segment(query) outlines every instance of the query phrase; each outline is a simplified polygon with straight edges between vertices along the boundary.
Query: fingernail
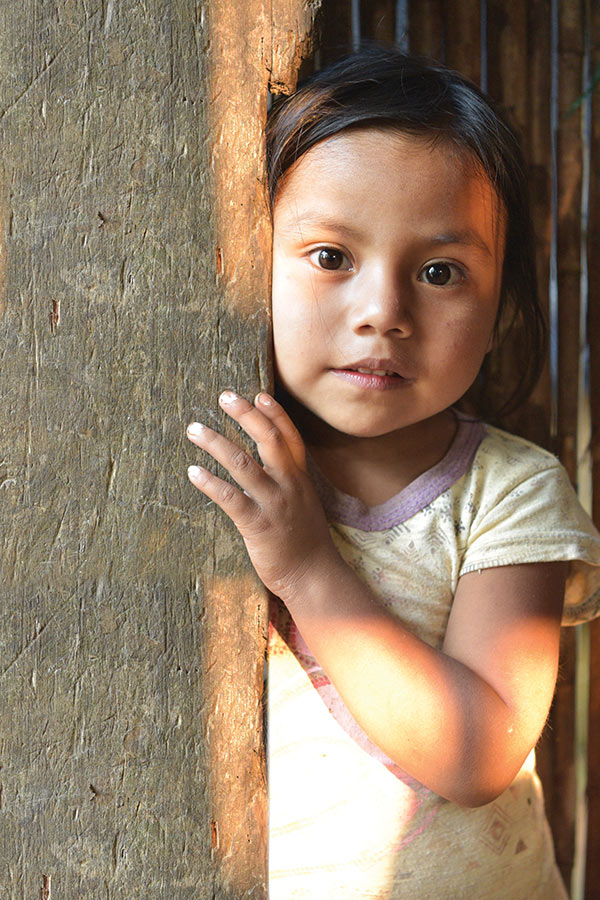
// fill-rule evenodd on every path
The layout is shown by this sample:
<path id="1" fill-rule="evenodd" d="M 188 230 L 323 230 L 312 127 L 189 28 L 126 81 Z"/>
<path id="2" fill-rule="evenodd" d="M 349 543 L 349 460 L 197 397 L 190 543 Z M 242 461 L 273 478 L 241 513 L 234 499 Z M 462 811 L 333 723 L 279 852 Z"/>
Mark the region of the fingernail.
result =
<path id="1" fill-rule="evenodd" d="M 200 437 L 203 433 L 206 427 L 200 423 L 195 422 L 190 424 L 187 428 L 187 434 L 194 437 Z"/>
<path id="2" fill-rule="evenodd" d="M 187 473 L 189 477 L 193 479 L 194 478 L 198 478 L 201 474 L 202 471 L 200 467 L 193 465 L 188 467 Z"/>
<path id="3" fill-rule="evenodd" d="M 227 390 L 222 392 L 219 398 L 219 402 L 223 404 L 234 402 L 237 398 L 238 395 L 232 390 Z"/>
<path id="4" fill-rule="evenodd" d="M 260 392 L 255 399 L 255 403 L 259 403 L 261 405 L 269 407 L 273 405 L 274 401 L 272 397 L 268 394 L 264 392 Z"/>

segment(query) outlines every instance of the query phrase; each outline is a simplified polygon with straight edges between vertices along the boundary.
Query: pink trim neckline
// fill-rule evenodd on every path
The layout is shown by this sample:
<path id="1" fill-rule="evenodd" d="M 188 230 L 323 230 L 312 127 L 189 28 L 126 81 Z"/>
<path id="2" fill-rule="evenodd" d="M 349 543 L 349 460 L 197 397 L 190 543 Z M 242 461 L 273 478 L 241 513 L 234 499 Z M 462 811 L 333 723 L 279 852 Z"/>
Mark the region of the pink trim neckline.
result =
<path id="1" fill-rule="evenodd" d="M 457 432 L 445 456 L 434 466 L 419 476 L 405 488 L 382 504 L 370 507 L 358 499 L 337 489 L 329 482 L 309 456 L 308 470 L 330 522 L 350 526 L 366 532 L 385 531 L 406 521 L 455 484 L 469 469 L 485 432 L 482 422 L 461 416 L 456 412 L 458 420 Z"/>

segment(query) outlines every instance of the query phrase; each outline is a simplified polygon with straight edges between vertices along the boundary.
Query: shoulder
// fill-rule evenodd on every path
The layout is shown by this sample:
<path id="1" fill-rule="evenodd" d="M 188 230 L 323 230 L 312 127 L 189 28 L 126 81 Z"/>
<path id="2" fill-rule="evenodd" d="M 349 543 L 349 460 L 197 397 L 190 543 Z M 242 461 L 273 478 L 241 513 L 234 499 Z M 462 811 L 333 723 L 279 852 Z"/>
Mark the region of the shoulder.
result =
<path id="1" fill-rule="evenodd" d="M 505 523 L 513 533 L 518 523 L 532 530 L 532 534 L 545 533 L 554 535 L 558 531 L 582 530 L 587 532 L 594 527 L 580 504 L 564 467 L 554 455 L 527 440 L 486 424 L 482 438 L 462 488 L 463 497 L 467 497 L 473 514 L 471 535 L 479 534 L 489 540 L 493 538 L 492 531 Z"/>
<path id="2" fill-rule="evenodd" d="M 544 495 L 549 500 L 559 494 L 565 494 L 570 498 L 574 498 L 574 493 L 565 469 L 554 455 L 529 441 L 492 426 L 484 424 L 482 437 L 462 484 L 458 487 L 464 499 L 468 497 L 470 507 L 476 506 L 481 513 L 506 499 L 517 502 L 526 497 L 541 499 Z"/>
<path id="3" fill-rule="evenodd" d="M 600 536 L 578 499 L 564 467 L 551 453 L 526 440 L 490 426 L 485 426 L 483 436 L 457 501 L 461 514 L 469 517 L 468 533 L 463 546 L 461 574 L 496 566 L 538 562 L 569 561 L 571 566 L 566 600 L 569 620 L 578 620 L 596 615 L 600 601 Z"/>
<path id="4" fill-rule="evenodd" d="M 525 439 L 485 423 L 483 436 L 474 459 L 474 465 L 485 469 L 490 468 L 504 476 L 510 481 L 520 478 L 525 478 L 540 472 L 551 472 L 557 474 L 562 478 L 565 471 L 559 460 L 550 452 Z"/>

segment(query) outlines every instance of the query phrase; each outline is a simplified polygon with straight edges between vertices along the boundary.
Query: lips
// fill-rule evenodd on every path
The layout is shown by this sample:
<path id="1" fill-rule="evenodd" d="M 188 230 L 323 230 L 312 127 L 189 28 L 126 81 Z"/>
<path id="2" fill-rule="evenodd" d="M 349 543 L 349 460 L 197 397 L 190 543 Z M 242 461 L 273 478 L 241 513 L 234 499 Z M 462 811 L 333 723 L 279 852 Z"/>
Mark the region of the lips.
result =
<path id="1" fill-rule="evenodd" d="M 403 364 L 391 358 L 366 358 L 340 367 L 340 370 L 360 373 L 367 375 L 398 377 L 408 380 L 410 379 L 406 372 Z"/>
<path id="2" fill-rule="evenodd" d="M 413 376 L 407 372 L 403 364 L 393 359 L 387 358 L 367 358 L 331 370 L 333 375 L 360 390 L 377 391 L 396 389 L 409 385 L 413 380 Z"/>

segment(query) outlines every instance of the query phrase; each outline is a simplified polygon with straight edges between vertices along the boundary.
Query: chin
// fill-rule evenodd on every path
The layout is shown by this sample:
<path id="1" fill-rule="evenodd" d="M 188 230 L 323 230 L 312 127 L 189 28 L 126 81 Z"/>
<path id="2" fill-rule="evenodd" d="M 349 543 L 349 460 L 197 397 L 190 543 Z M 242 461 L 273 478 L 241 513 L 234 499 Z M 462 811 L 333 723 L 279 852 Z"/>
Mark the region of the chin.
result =
<path id="1" fill-rule="evenodd" d="M 351 437 L 368 439 L 369 438 L 379 438 L 397 431 L 407 426 L 404 424 L 376 423 L 369 422 L 365 423 L 356 422 L 356 420 L 340 422 L 324 419 L 325 423 L 332 429 L 344 435 Z"/>

